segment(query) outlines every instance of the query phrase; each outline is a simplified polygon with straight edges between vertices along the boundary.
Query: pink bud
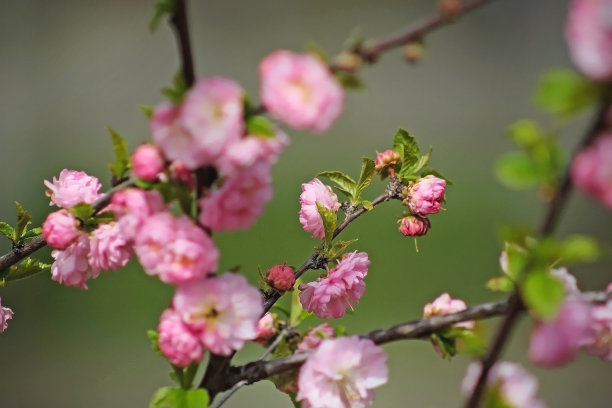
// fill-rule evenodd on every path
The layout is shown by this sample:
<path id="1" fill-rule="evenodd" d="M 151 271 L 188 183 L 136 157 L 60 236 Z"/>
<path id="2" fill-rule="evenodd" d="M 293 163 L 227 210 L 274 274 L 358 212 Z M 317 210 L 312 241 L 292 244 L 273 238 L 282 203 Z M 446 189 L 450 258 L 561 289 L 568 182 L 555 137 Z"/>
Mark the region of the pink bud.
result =
<path id="1" fill-rule="evenodd" d="M 286 265 L 276 265 L 269 269 L 266 274 L 268 283 L 274 288 L 280 291 L 285 291 L 290 290 L 293 286 L 296 280 L 293 269 Z"/>
<path id="2" fill-rule="evenodd" d="M 423 215 L 434 214 L 438 212 L 444 199 L 446 181 L 431 175 L 425 177 L 418 180 L 408 188 L 407 195 L 404 202 L 410 209 L 413 214 Z"/>
<path id="3" fill-rule="evenodd" d="M 78 219 L 66 210 L 63 209 L 49 214 L 42 227 L 42 234 L 48 245 L 56 249 L 64 249 L 74 242 L 81 233 Z"/>
<path id="4" fill-rule="evenodd" d="M 416 216 L 409 216 L 403 217 L 400 221 L 399 232 L 406 236 L 424 236 L 428 231 L 431 225 L 427 217 L 415 215 Z"/>
<path id="5" fill-rule="evenodd" d="M 258 321 L 256 329 L 257 333 L 254 341 L 262 345 L 266 345 L 267 341 L 273 337 L 276 333 L 276 329 L 274 323 L 274 318 L 272 314 L 267 313 Z"/>
<path id="6" fill-rule="evenodd" d="M 401 158 L 397 152 L 393 150 L 387 150 L 381 153 L 378 153 L 375 159 L 375 169 L 377 172 L 381 172 L 390 166 L 401 162 Z"/>
<path id="7" fill-rule="evenodd" d="M 164 168 L 164 160 L 158 148 L 152 144 L 146 143 L 139 146 L 134 152 L 132 156 L 132 169 L 135 176 L 141 179 L 153 181 L 157 179 L 160 172 L 162 172 Z"/>

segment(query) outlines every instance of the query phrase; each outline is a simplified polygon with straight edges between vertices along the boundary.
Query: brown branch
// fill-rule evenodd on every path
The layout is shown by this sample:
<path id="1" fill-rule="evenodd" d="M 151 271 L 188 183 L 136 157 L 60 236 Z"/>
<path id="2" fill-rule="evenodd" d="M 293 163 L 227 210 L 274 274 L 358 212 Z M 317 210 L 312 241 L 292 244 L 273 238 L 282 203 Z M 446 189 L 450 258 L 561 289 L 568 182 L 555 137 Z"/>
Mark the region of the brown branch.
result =
<path id="1" fill-rule="evenodd" d="M 195 72 L 191 47 L 189 28 L 188 24 L 186 0 L 175 0 L 174 10 L 170 18 L 170 22 L 175 30 L 180 53 L 181 63 L 181 71 L 187 88 L 191 88 L 195 81 Z"/>

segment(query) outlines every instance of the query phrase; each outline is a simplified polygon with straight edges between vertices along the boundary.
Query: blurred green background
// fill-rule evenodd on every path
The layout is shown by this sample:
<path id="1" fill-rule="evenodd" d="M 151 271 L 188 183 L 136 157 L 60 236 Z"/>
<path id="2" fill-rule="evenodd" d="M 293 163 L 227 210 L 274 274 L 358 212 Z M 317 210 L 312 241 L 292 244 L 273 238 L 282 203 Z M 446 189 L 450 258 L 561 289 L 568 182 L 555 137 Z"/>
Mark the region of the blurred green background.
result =
<path id="1" fill-rule="evenodd" d="M 395 231 L 400 208 L 397 201 L 381 206 L 346 229 L 344 238 L 360 237 L 356 248 L 369 252 L 371 261 L 367 292 L 354 313 L 340 321 L 353 334 L 420 317 L 423 305 L 445 291 L 472 304 L 499 298 L 484 288 L 484 281 L 498 273 L 498 228 L 505 223 L 536 224 L 543 211 L 533 192 L 509 192 L 496 182 L 490 169 L 499 155 L 513 148 L 504 132 L 508 125 L 521 117 L 547 118 L 534 111 L 530 95 L 539 74 L 552 67 L 570 65 L 562 37 L 567 1 L 499 0 L 428 37 L 425 59 L 417 66 L 406 65 L 398 51 L 386 54 L 379 63 L 364 70 L 365 90 L 348 93 L 345 112 L 328 134 L 318 136 L 290 131 L 292 143 L 274 170 L 275 199 L 251 231 L 216 235 L 224 269 L 240 264 L 254 283 L 258 265 L 265 269 L 276 263 L 301 264 L 316 243 L 297 223 L 299 187 L 321 170 L 342 170 L 356 176 L 362 154 L 371 156 L 390 147 L 392 135 L 399 125 L 410 130 L 423 146 L 434 145 L 433 164 L 456 182 L 447 192 L 447 211 L 432 217 L 433 230 L 419 241 L 420 252 L 415 254 L 413 241 Z M 174 36 L 165 24 L 153 35 L 146 28 L 152 12 L 152 0 L 18 0 L 0 1 L 0 88 L 4 97 L 0 109 L 0 220 L 14 221 L 14 199 L 23 203 L 40 225 L 49 210 L 42 183 L 65 168 L 81 169 L 101 178 L 108 188 L 111 147 L 104 126 L 112 126 L 127 138 L 132 148 L 149 137 L 146 119 L 137 109 L 138 104 L 154 105 L 162 100 L 158 90 L 169 83 L 178 66 Z M 16 315 L 0 338 L 0 407 L 145 407 L 155 389 L 170 383 L 167 363 L 150 350 L 145 330 L 156 327 L 160 312 L 168 305 L 173 290 L 133 266 L 90 282 L 88 292 L 58 285 L 46 274 L 0 288 L 3 306 L 11 307 Z M 434 11 L 434 0 L 389 1 L 260 0 L 256 1 L 190 1 L 193 43 L 198 75 L 220 74 L 238 79 L 256 100 L 258 86 L 257 65 L 264 55 L 279 48 L 301 50 L 308 39 L 317 42 L 333 56 L 356 27 L 370 38 L 394 31 Z M 459 407 L 459 386 L 469 359 L 461 356 L 449 363 L 440 359 L 427 342 L 407 341 L 385 346 L 390 355 L 391 381 L 379 390 L 376 407 Z M 552 372 L 526 365 L 540 377 L 540 395 L 553 407 L 609 407 L 611 367 L 595 358 L 581 355 L 574 364 Z M 573 195 L 559 232 L 592 233 L 608 244 L 612 242 L 611 213 L 583 196 Z M 226 407 L 288 407 L 291 403 L 267 381 L 241 390 Z M 598 289 L 612 280 L 610 262 L 573 269 L 583 289 Z M 524 320 L 513 337 L 506 357 L 524 362 L 529 324 Z M 571 149 L 586 126 L 587 116 L 564 132 L 563 142 Z M 237 361 L 252 360 L 262 349 L 250 345 Z M 371 199 L 383 190 L 379 181 L 366 195 Z M 2 253 L 10 247 L 2 241 Z"/>

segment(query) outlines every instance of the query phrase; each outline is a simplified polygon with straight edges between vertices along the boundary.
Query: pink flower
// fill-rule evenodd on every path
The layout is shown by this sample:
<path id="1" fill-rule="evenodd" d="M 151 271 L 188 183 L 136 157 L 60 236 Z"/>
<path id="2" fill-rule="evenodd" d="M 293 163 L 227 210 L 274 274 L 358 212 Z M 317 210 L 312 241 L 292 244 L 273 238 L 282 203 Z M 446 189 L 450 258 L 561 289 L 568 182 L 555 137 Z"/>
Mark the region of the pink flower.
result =
<path id="1" fill-rule="evenodd" d="M 324 340 L 302 366 L 299 373 L 298 384 L 299 391 L 295 399 L 302 402 L 302 408 L 321 408 L 364 407 L 372 404 L 375 397 L 374 389 L 388 382 L 387 356 L 383 349 L 377 346 L 370 340 L 354 336 Z"/>
<path id="2" fill-rule="evenodd" d="M 9 308 L 5 307 L 2 306 L 0 301 L 0 333 L 4 332 L 7 329 L 8 325 L 8 320 L 12 319 L 13 315 L 14 315 L 13 311 Z"/>
<path id="3" fill-rule="evenodd" d="M 375 159 L 375 170 L 380 173 L 382 172 L 390 166 L 397 164 L 401 162 L 401 157 L 396 151 L 392 150 L 387 150 L 381 153 L 378 153 Z"/>
<path id="4" fill-rule="evenodd" d="M 157 147 L 149 143 L 145 143 L 140 145 L 132 154 L 132 170 L 135 176 L 141 179 L 153 181 L 157 179 L 159 174 L 163 171 L 165 163 L 161 153 Z"/>
<path id="5" fill-rule="evenodd" d="M 590 306 L 580 300 L 568 299 L 562 306 L 556 318 L 552 321 L 538 323 L 530 335 L 529 356 L 530 360 L 536 364 L 547 367 L 557 367 L 568 363 L 573 360 L 579 348 L 589 336 L 591 323 Z"/>
<path id="6" fill-rule="evenodd" d="M 91 233 L 90 242 L 89 262 L 92 268 L 96 271 L 112 269 L 114 270 L 127 264 L 133 252 L 133 248 L 128 241 L 121 233 L 119 226 L 117 222 L 102 224 Z"/>
<path id="7" fill-rule="evenodd" d="M 181 284 L 198 280 L 204 277 L 216 269 L 219 256 L 219 252 L 211 238 L 185 215 L 178 217 L 166 212 L 161 212 L 153 215 L 143 223 L 135 242 L 135 251 L 146 273 L 150 275 L 158 275 L 163 282 L 171 284 Z"/>
<path id="8" fill-rule="evenodd" d="M 271 313 L 267 313 L 258 321 L 256 329 L 257 331 L 254 341 L 260 344 L 265 346 L 268 341 L 276 334 L 276 330 L 274 322 L 274 318 Z"/>
<path id="9" fill-rule="evenodd" d="M 422 236 L 426 235 L 431 226 L 431 224 L 428 218 L 424 216 L 420 216 L 406 216 L 399 220 L 400 225 L 398 229 L 403 235 L 408 236 Z"/>
<path id="10" fill-rule="evenodd" d="M 591 311 L 591 333 L 582 344 L 587 352 L 596 355 L 605 360 L 612 361 L 612 301 L 609 301 L 603 305 L 594 306 Z"/>
<path id="11" fill-rule="evenodd" d="M 64 249 L 77 239 L 77 238 L 81 233 L 79 220 L 66 210 L 63 209 L 49 214 L 42 226 L 42 234 L 48 244 L 55 249 Z"/>
<path id="12" fill-rule="evenodd" d="M 607 207 L 612 209 L 612 159 L 612 133 L 604 133 L 597 138 L 594 143 L 587 147 L 577 154 L 572 163 L 571 170 L 572 180 L 576 187 L 599 201 Z"/>
<path id="13" fill-rule="evenodd" d="M 85 203 L 90 204 L 102 196 L 97 192 L 101 187 L 99 180 L 95 177 L 87 175 L 85 172 L 63 169 L 60 173 L 59 178 L 54 177 L 52 183 L 46 180 L 44 182 L 48 189 L 45 194 L 51 199 L 50 205 L 54 204 L 63 208 L 68 209 L 80 203 Z"/>
<path id="14" fill-rule="evenodd" d="M 406 199 L 404 201 L 405 203 L 413 214 L 423 215 L 434 214 L 440 211 L 441 204 L 444 200 L 444 196 L 446 184 L 445 180 L 438 178 L 432 175 L 428 175 L 423 178 L 419 179 L 409 187 Z"/>
<path id="15" fill-rule="evenodd" d="M 520 365 L 514 363 L 501 361 L 495 364 L 488 373 L 487 382 L 487 390 L 490 394 L 487 401 L 491 406 L 501 406 L 511 408 L 545 408 L 546 406 L 542 401 L 536 398 L 538 383 L 537 378 L 523 369 Z M 462 392 L 467 397 L 472 393 L 481 372 L 481 367 L 480 363 L 473 363 L 468 366 L 467 372 L 462 382 Z"/>
<path id="16" fill-rule="evenodd" d="M 299 54 L 284 50 L 280 50 L 268 55 L 260 64 L 261 89 L 260 94 L 263 104 L 271 115 L 297 129 L 323 132 L 327 130 L 343 110 L 344 94 L 340 84 L 335 80 L 327 66 L 316 57 L 310 54 Z"/>
<path id="17" fill-rule="evenodd" d="M 271 182 L 270 165 L 266 163 L 261 163 L 242 171 L 224 182 L 221 187 L 210 194 L 201 198 L 198 203 L 200 208 L 199 222 L 216 232 L 229 230 L 248 229 L 263 212 L 265 204 L 272 199 L 273 193 Z"/>
<path id="18" fill-rule="evenodd" d="M 436 298 L 432 303 L 428 303 L 424 306 L 423 317 L 425 318 L 429 318 L 433 316 L 443 315 L 457 313 L 467 309 L 466 303 L 460 299 L 452 299 L 448 293 L 444 293 Z M 468 329 L 472 329 L 476 326 L 474 321 L 466 321 L 464 322 L 457 323 L 452 326 Z"/>
<path id="19" fill-rule="evenodd" d="M 185 367 L 193 363 L 197 363 L 202 360 L 204 351 L 202 346 L 198 339 L 182 321 L 177 312 L 172 309 L 166 309 L 161 315 L 158 327 L 159 337 L 158 341 L 161 351 L 172 364 L 179 367 Z"/>
<path id="20" fill-rule="evenodd" d="M 243 133 L 244 128 L 243 119 L 243 101 L 244 93 L 241 87 L 233 80 L 221 77 L 209 77 L 198 81 L 186 95 L 181 106 L 161 105 L 155 109 L 151 122 L 151 130 L 153 139 L 159 146 L 167 158 L 171 160 L 180 160 L 190 169 L 212 164 L 228 146 L 239 139 Z"/>
<path id="21" fill-rule="evenodd" d="M 88 235 L 82 233 L 73 243 L 64 250 L 55 250 L 51 252 L 52 256 L 55 260 L 51 267 L 52 279 L 67 286 L 71 286 L 83 289 L 87 289 L 86 281 L 91 278 L 95 278 L 99 275 L 90 265 L 88 259 L 90 248 Z"/>
<path id="22" fill-rule="evenodd" d="M 115 193 L 108 208 L 115 214 L 121 233 L 127 240 L 132 241 L 136 238 L 138 231 L 143 223 L 154 214 L 165 210 L 166 208 L 163 199 L 158 191 L 154 190 L 147 191 L 136 188 L 129 188 Z"/>
<path id="23" fill-rule="evenodd" d="M 566 39 L 573 62 L 585 75 L 595 80 L 607 80 L 612 78 L 612 3 L 608 0 L 571 0 L 566 28 Z"/>
<path id="24" fill-rule="evenodd" d="M 195 178 L 193 173 L 179 160 L 174 160 L 170 165 L 169 170 L 171 179 L 180 181 L 184 183 L 191 192 L 195 187 Z"/>
<path id="25" fill-rule="evenodd" d="M 286 265 L 276 265 L 266 271 L 267 282 L 274 288 L 280 291 L 285 291 L 290 290 L 293 286 L 296 279 L 293 268 Z"/>
<path id="26" fill-rule="evenodd" d="M 323 184 L 319 179 L 315 178 L 309 182 L 302 185 L 302 192 L 300 196 L 300 200 L 301 208 L 299 212 L 299 220 L 305 231 L 313 233 L 312 238 L 316 237 L 320 239 L 324 239 L 324 226 L 316 205 L 317 202 L 326 208 L 335 212 L 340 208 L 340 203 L 330 187 Z"/>
<path id="27" fill-rule="evenodd" d="M 299 285 L 301 292 L 299 296 L 301 304 L 307 311 L 315 313 L 319 318 L 339 318 L 345 314 L 347 308 L 352 308 L 358 302 L 365 292 L 366 287 L 363 279 L 367 276 L 369 261 L 367 253 L 354 251 L 343 255 L 342 259 L 338 265 L 329 272 L 328 276 L 315 282 Z"/>
<path id="28" fill-rule="evenodd" d="M 174 307 L 188 327 L 195 333 L 199 339 L 212 353 L 226 356 L 242 348 L 246 341 L 255 339 L 257 335 L 257 324 L 263 312 L 262 300 L 259 291 L 248 283 L 244 276 L 231 273 L 227 273 L 221 276 L 211 277 L 179 286 L 173 300 Z"/>
<path id="29" fill-rule="evenodd" d="M 296 352 L 301 353 L 317 348 L 323 340 L 335 337 L 335 331 L 333 327 L 328 323 L 323 323 L 309 331 L 298 345 Z"/>

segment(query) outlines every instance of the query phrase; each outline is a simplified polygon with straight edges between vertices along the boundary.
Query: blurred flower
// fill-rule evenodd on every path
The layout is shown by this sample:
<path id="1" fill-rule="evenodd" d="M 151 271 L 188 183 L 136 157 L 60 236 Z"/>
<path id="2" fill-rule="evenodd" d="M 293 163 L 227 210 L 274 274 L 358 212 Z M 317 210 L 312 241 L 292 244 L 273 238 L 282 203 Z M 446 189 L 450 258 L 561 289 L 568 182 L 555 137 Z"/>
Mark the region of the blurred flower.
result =
<path id="1" fill-rule="evenodd" d="M 317 348 L 323 340 L 335 337 L 335 330 L 330 324 L 326 322 L 312 329 L 306 334 L 302 340 L 298 345 L 296 352 L 301 353 Z"/>
<path id="2" fill-rule="evenodd" d="M 185 367 L 193 363 L 197 363 L 202 360 L 204 350 L 199 340 L 182 321 L 180 317 L 174 309 L 166 309 L 161 315 L 158 327 L 159 336 L 158 341 L 161 351 L 172 364 L 179 367 Z"/>
<path id="3" fill-rule="evenodd" d="M 116 192 L 113 196 L 110 204 L 107 208 L 114 214 L 122 234 L 127 240 L 132 241 L 136 238 L 138 231 L 143 223 L 154 214 L 165 210 L 166 208 L 162 197 L 158 191 L 154 190 L 148 191 L 136 188 L 129 188 Z"/>
<path id="4" fill-rule="evenodd" d="M 612 133 L 608 132 L 600 135 L 591 145 L 585 148 L 574 157 L 571 167 L 572 180 L 576 187 L 585 193 L 593 197 L 612 210 Z"/>
<path id="5" fill-rule="evenodd" d="M 66 210 L 63 209 L 58 211 L 53 212 L 48 215 L 42 227 L 42 234 L 47 244 L 56 249 L 64 249 L 75 241 L 76 239 L 81 233 L 79 220 Z"/>
<path id="6" fill-rule="evenodd" d="M 315 178 L 309 182 L 301 185 L 302 191 L 300 198 L 300 202 L 301 208 L 299 212 L 299 219 L 305 231 L 313 233 L 312 237 L 316 237 L 320 239 L 324 239 L 324 229 L 323 222 L 317 208 L 316 202 L 330 210 L 336 212 L 340 207 L 337 197 L 329 186 L 324 185 L 319 179 Z"/>
<path id="7" fill-rule="evenodd" d="M 97 192 L 101 187 L 99 180 L 95 177 L 87 175 L 85 172 L 64 169 L 60 173 L 59 178 L 54 177 L 52 183 L 46 180 L 44 182 L 48 189 L 45 194 L 51 199 L 50 205 L 54 204 L 63 208 L 68 209 L 80 203 L 85 203 L 90 204 L 102 196 Z"/>
<path id="8" fill-rule="evenodd" d="M 155 145 L 148 143 L 143 143 L 132 153 L 132 170 L 135 176 L 144 180 L 156 180 L 161 172 L 163 171 L 165 163 L 160 151 Z"/>
<path id="9" fill-rule="evenodd" d="M 268 312 L 258 321 L 256 329 L 256 336 L 254 341 L 264 346 L 268 341 L 270 339 L 276 334 L 276 330 L 274 322 L 274 318 L 272 314 Z"/>
<path id="10" fill-rule="evenodd" d="M 590 334 L 582 344 L 587 352 L 596 355 L 605 360 L 612 361 L 612 301 L 609 301 L 605 304 L 592 307 L 591 312 L 591 330 Z"/>

